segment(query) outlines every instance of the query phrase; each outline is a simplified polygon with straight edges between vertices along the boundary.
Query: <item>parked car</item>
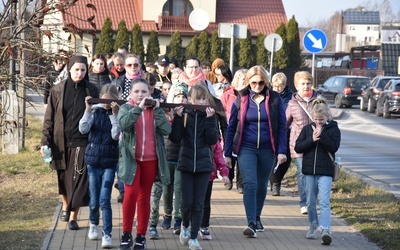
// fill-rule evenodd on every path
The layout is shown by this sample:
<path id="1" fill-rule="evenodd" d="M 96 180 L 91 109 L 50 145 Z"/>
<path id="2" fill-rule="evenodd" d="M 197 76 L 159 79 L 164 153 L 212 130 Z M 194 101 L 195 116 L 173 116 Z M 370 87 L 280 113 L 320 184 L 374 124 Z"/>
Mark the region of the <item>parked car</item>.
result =
<path id="1" fill-rule="evenodd" d="M 377 99 L 382 90 L 391 79 L 400 79 L 400 76 L 383 76 L 379 75 L 374 78 L 370 83 L 370 84 L 363 89 L 359 98 L 360 100 L 360 110 L 364 111 L 369 110 L 367 111 L 371 113 L 375 112 Z"/>
<path id="2" fill-rule="evenodd" d="M 400 114 L 400 80 L 390 80 L 386 85 L 379 95 L 377 100 L 377 104 L 376 113 L 379 116 L 384 115 L 382 116 L 386 118 L 390 118 L 392 114 Z"/>
<path id="3" fill-rule="evenodd" d="M 358 96 L 361 95 L 361 88 L 366 86 L 370 83 L 370 79 L 368 77 L 348 75 L 336 75 L 338 76 L 333 76 L 328 79 L 321 85 L 319 85 L 318 91 L 322 93 L 325 98 L 330 102 L 333 103 L 336 108 L 340 108 L 344 106 L 349 108 L 353 105 L 358 105 L 360 101 L 358 100 Z"/>

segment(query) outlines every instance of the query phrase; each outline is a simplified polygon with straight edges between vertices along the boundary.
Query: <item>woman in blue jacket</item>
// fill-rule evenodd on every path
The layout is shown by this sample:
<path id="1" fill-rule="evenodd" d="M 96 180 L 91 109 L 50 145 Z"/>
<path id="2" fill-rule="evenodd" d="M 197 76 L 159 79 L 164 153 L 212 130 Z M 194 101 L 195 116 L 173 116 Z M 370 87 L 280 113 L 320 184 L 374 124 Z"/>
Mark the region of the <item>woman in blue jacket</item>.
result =
<path id="1" fill-rule="evenodd" d="M 236 153 L 243 180 L 243 200 L 245 208 L 248 225 L 244 230 L 243 234 L 248 237 L 257 237 L 256 231 L 264 231 L 260 217 L 267 193 L 267 186 L 272 167 L 273 162 L 276 157 L 280 165 L 286 161 L 286 122 L 284 106 L 280 95 L 276 92 L 271 90 L 270 86 L 268 73 L 264 67 L 257 65 L 249 69 L 246 75 L 246 80 L 247 86 L 241 90 L 232 106 L 230 119 L 227 131 L 224 150 L 225 154 L 225 159 L 227 166 L 231 167 L 231 161 L 232 153 Z"/>

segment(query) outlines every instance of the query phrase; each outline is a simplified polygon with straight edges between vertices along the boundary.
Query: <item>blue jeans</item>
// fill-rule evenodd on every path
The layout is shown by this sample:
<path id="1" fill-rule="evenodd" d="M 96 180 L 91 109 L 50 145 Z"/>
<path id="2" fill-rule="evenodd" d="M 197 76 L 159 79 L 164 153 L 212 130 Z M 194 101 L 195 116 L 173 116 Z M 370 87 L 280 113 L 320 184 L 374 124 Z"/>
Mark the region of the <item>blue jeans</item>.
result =
<path id="1" fill-rule="evenodd" d="M 297 158 L 294 158 L 294 161 L 297 168 L 297 176 L 298 192 L 300 199 L 300 207 L 304 207 L 307 206 L 306 196 L 305 189 L 305 178 L 302 172 L 302 164 L 303 158 L 301 157 Z"/>
<path id="2" fill-rule="evenodd" d="M 326 229 L 330 232 L 331 217 L 330 202 L 330 195 L 332 183 L 332 177 L 328 176 L 314 175 L 305 175 L 306 184 L 305 189 L 306 194 L 307 198 L 308 216 L 309 223 L 318 226 L 318 217 L 316 205 L 317 203 L 318 195 L 319 193 L 320 218 L 320 225 L 321 229 Z"/>
<path id="3" fill-rule="evenodd" d="M 248 223 L 252 222 L 256 223 L 256 217 L 261 215 L 267 193 L 267 187 L 274 159 L 272 149 L 256 149 L 244 147 L 241 147 L 237 157 L 243 181 L 243 199 Z"/>
<path id="4" fill-rule="evenodd" d="M 112 226 L 112 217 L 111 198 L 111 194 L 114 180 L 115 176 L 115 168 L 99 168 L 88 165 L 87 168 L 88 172 L 89 186 L 90 201 L 89 206 L 90 216 L 89 214 L 90 223 L 95 225 L 99 225 L 99 219 L 100 215 L 99 211 L 100 207 L 102 211 L 103 225 L 103 234 L 111 236 Z"/>

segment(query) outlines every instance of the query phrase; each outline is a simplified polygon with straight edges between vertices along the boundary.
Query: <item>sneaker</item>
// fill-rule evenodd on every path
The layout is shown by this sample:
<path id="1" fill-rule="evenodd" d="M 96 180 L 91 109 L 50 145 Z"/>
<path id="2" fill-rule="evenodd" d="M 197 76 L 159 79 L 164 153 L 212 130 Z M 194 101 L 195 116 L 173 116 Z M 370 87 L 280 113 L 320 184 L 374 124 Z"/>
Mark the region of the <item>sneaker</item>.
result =
<path id="1" fill-rule="evenodd" d="M 301 214 L 306 214 L 304 215 L 308 214 L 308 211 L 307 206 L 303 206 L 302 208 L 301 206 Z"/>
<path id="2" fill-rule="evenodd" d="M 237 190 L 239 194 L 243 194 L 243 188 L 238 188 Z"/>
<path id="3" fill-rule="evenodd" d="M 102 248 L 108 249 L 112 248 L 112 239 L 110 235 L 108 235 L 104 234 L 102 237 Z"/>
<path id="4" fill-rule="evenodd" d="M 121 241 L 119 248 L 119 250 L 131 250 L 131 248 L 133 245 L 132 237 L 131 233 L 125 232 L 124 232 L 122 236 Z"/>
<path id="5" fill-rule="evenodd" d="M 199 243 L 197 239 L 190 239 L 188 243 L 189 245 L 189 249 L 194 250 L 201 250 L 202 248 Z"/>
<path id="6" fill-rule="evenodd" d="M 181 229 L 181 231 L 179 237 L 180 241 L 183 245 L 187 245 L 188 243 L 190 234 L 189 229 L 184 227 L 182 222 Z"/>
<path id="7" fill-rule="evenodd" d="M 165 230 L 169 230 L 171 227 L 172 216 L 169 216 L 165 215 L 163 216 L 164 220 L 162 224 L 162 229 Z"/>
<path id="8" fill-rule="evenodd" d="M 201 228 L 199 232 L 202 239 L 205 240 L 211 240 L 212 238 L 210 231 L 208 227 L 204 227 L 206 228 Z"/>
<path id="9" fill-rule="evenodd" d="M 262 224 L 259 216 L 257 216 L 256 219 L 256 231 L 259 232 L 264 232 L 264 228 Z"/>
<path id="10" fill-rule="evenodd" d="M 134 242 L 133 246 L 134 245 L 133 249 L 136 250 L 142 249 L 146 249 L 146 240 L 144 235 L 137 235 L 137 236 L 134 241 Z"/>
<path id="11" fill-rule="evenodd" d="M 149 229 L 148 235 L 150 239 L 158 239 L 159 237 L 158 232 L 156 228 L 156 225 L 151 225 Z"/>
<path id="12" fill-rule="evenodd" d="M 97 240 L 98 238 L 98 225 L 95 225 L 91 223 L 90 224 L 88 235 L 88 238 L 91 240 Z"/>
<path id="13" fill-rule="evenodd" d="M 272 196 L 280 196 L 281 186 L 280 184 L 272 184 L 271 191 Z"/>
<path id="14" fill-rule="evenodd" d="M 317 237 L 317 229 L 316 225 L 312 224 L 312 226 L 311 224 L 306 235 L 306 238 L 309 239 L 316 239 Z"/>
<path id="15" fill-rule="evenodd" d="M 255 226 L 254 222 L 250 222 L 248 226 L 249 227 L 246 227 L 243 231 L 243 233 L 246 237 L 251 238 L 255 238 L 257 237 L 256 230 L 256 224 Z"/>
<path id="16" fill-rule="evenodd" d="M 330 233 L 327 229 L 323 229 L 322 232 L 322 237 L 321 244 L 324 245 L 330 245 L 332 241 L 332 238 Z"/>
<path id="17" fill-rule="evenodd" d="M 179 235 L 181 231 L 181 220 L 175 220 L 173 231 L 174 234 Z"/>

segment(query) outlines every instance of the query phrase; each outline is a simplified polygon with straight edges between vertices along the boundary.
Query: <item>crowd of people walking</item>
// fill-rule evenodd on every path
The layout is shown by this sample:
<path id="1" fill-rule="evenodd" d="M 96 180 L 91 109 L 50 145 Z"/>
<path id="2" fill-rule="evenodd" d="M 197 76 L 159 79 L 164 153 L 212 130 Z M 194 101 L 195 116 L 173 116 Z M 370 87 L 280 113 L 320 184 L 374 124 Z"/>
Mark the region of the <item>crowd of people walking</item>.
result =
<path id="1" fill-rule="evenodd" d="M 292 161 L 297 168 L 300 214 L 308 214 L 309 229 L 305 236 L 310 239 L 317 239 L 317 231 L 320 226 L 322 244 L 328 245 L 332 242 L 330 222 L 330 191 L 333 173 L 333 164 L 329 155 L 334 156 L 340 145 L 340 131 L 330 112 L 328 103 L 312 87 L 312 77 L 307 71 L 296 72 L 294 79 L 295 90 L 290 90 L 285 74 L 277 73 L 272 76 L 261 64 L 245 69 L 240 69 L 233 73 L 219 57 L 213 62 L 201 62 L 195 57 L 186 57 L 181 69 L 178 61 L 162 54 L 155 64 L 151 63 L 144 64 L 139 56 L 128 52 L 128 48 L 122 45 L 114 55 L 94 55 L 89 66 L 85 56 L 72 56 L 65 65 L 58 59 L 53 62 L 54 70 L 48 75 L 44 89 L 44 102 L 46 109 L 42 132 L 41 151 L 43 156 L 45 148 L 50 148 L 52 156 L 51 168 L 57 171 L 58 189 L 62 203 L 61 221 L 67 222 L 69 230 L 79 230 L 77 215 L 81 207 L 89 206 L 89 221 L 88 240 L 96 240 L 101 236 L 103 248 L 113 248 L 111 195 L 113 186 L 119 190 L 118 202 L 122 203 L 122 236 L 118 249 L 146 249 L 146 234 L 149 239 L 158 239 L 158 229 L 167 230 L 172 229 L 183 245 L 188 245 L 189 249 L 202 249 L 199 239 L 212 240 L 210 219 L 213 182 L 219 176 L 228 190 L 232 189 L 236 180 L 236 191 L 242 195 L 247 222 L 242 231 L 244 237 L 255 238 L 258 232 L 264 231 L 261 215 L 266 201 L 269 184 L 272 195 L 279 196 L 283 179 Z M 161 227 L 159 227 L 160 212 L 159 205 L 162 198 L 164 206 Z M 316 209 L 319 194 L 320 221 Z M 166 108 L 164 103 L 172 103 L 173 107 Z M 103 223 L 100 231 L 100 217 Z"/>

